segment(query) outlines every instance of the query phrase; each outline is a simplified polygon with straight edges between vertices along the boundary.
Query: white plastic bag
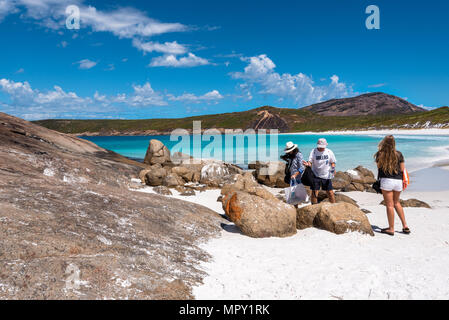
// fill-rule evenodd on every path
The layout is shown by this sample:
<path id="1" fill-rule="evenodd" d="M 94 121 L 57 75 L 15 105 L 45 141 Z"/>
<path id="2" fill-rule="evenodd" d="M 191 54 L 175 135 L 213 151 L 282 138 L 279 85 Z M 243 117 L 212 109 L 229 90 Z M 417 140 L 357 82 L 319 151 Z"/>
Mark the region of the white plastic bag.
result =
<path id="1" fill-rule="evenodd" d="M 307 202 L 309 197 L 308 196 L 307 192 L 305 189 L 303 184 L 297 182 L 296 179 L 292 179 L 290 183 L 290 187 L 286 188 L 285 189 L 285 198 L 287 203 L 290 204 L 294 205 L 298 204 L 302 202 Z"/>

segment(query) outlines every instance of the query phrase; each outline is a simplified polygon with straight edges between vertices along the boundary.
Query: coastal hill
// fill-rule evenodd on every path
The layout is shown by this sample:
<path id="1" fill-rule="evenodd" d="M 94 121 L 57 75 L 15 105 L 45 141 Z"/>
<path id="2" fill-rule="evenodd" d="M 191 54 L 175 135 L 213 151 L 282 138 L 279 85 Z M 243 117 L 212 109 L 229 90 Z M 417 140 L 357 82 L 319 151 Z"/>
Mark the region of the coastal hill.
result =
<path id="1" fill-rule="evenodd" d="M 207 259 L 209 255 L 198 246 L 200 242 L 220 233 L 220 225 L 224 220 L 215 212 L 199 205 L 153 194 L 130 191 L 131 179 L 136 178 L 144 165 L 127 159 L 76 137 L 56 132 L 0 112 L 0 267 L 0 299 L 178 299 L 192 298 L 190 286 L 197 284 L 205 274 L 197 268 L 199 263 Z"/>
<path id="2" fill-rule="evenodd" d="M 215 128 L 222 131 L 226 129 L 276 129 L 280 132 L 295 132 L 339 130 L 353 130 L 399 128 L 409 129 L 414 128 L 449 127 L 449 108 L 445 107 L 428 111 L 415 106 L 400 98 L 380 93 L 374 93 L 352 98 L 332 100 L 324 103 L 303 108 L 280 108 L 265 106 L 247 111 L 171 119 L 108 120 L 40 120 L 35 123 L 50 129 L 65 133 L 79 135 L 149 135 L 168 134 L 176 128 L 181 128 L 191 131 L 193 121 L 201 121 L 202 129 Z M 336 115 L 325 115 L 331 113 Z"/>
<path id="3" fill-rule="evenodd" d="M 357 116 L 368 115 L 391 114 L 407 114 L 425 111 L 425 109 L 419 107 L 399 97 L 379 92 L 369 93 L 354 97 L 339 99 L 334 99 L 306 107 L 303 109 L 325 116 Z"/>

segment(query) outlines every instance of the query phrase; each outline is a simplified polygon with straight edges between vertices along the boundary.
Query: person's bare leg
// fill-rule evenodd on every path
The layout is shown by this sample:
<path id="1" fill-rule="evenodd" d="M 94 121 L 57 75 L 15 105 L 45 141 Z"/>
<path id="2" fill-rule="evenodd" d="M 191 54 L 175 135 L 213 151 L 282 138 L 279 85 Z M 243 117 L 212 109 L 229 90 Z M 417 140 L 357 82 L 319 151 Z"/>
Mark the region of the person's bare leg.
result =
<path id="1" fill-rule="evenodd" d="M 317 204 L 318 202 L 318 191 L 316 191 L 312 190 L 311 200 L 312 204 Z"/>
<path id="2" fill-rule="evenodd" d="M 405 217 L 404 211 L 402 206 L 400 203 L 400 196 L 401 192 L 398 192 L 394 191 L 393 193 L 393 197 L 394 207 L 400 219 L 403 226 L 403 228 L 408 228 L 407 223 Z"/>
<path id="3" fill-rule="evenodd" d="M 388 191 L 382 190 L 382 192 L 385 202 L 387 212 L 387 216 L 389 225 L 389 227 L 387 231 L 392 232 L 394 232 L 394 223 L 395 209 L 393 197 L 393 191 Z"/>
<path id="4" fill-rule="evenodd" d="M 333 190 L 329 190 L 328 192 L 327 190 L 327 195 L 330 202 L 331 203 L 336 203 L 334 191 Z"/>

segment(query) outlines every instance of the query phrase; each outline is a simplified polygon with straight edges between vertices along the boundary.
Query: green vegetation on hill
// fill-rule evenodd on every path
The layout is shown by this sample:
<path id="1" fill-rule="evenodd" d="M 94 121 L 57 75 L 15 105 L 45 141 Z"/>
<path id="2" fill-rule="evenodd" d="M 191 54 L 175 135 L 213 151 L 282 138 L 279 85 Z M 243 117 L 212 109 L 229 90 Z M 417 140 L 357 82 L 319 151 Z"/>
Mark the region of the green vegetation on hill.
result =
<path id="1" fill-rule="evenodd" d="M 248 111 L 174 119 L 117 120 L 42 120 L 34 122 L 47 128 L 66 133 L 77 134 L 89 132 L 91 133 L 110 134 L 114 132 L 126 133 L 141 132 L 152 130 L 159 132 L 167 132 L 177 128 L 192 129 L 192 121 L 202 121 L 202 129 L 214 128 L 243 129 L 251 127 L 262 117 L 261 111 L 265 110 L 274 115 L 281 117 L 288 125 L 290 132 L 318 131 L 387 128 L 419 128 L 433 126 L 449 127 L 449 106 L 429 111 L 409 114 L 391 115 L 347 116 L 322 116 L 305 110 L 268 107 L 267 106 Z"/>

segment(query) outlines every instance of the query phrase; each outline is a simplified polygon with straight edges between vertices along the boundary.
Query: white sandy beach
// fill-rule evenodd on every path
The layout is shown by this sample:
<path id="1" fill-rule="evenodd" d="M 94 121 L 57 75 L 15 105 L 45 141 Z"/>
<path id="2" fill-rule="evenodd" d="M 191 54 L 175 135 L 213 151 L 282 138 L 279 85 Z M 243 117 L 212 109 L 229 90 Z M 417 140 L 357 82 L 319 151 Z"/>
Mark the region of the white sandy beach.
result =
<path id="1" fill-rule="evenodd" d="M 396 129 L 374 130 L 357 130 L 334 131 L 312 132 L 288 133 L 282 133 L 280 134 L 299 135 L 390 135 L 388 134 L 397 135 L 419 135 L 421 136 L 426 135 L 449 136 L 449 129 L 443 128 L 431 128 L 425 129 Z"/>
<path id="2" fill-rule="evenodd" d="M 299 231 L 294 237 L 254 239 L 241 234 L 237 228 L 231 223 L 224 227 L 221 236 L 201 245 L 214 258 L 200 266 L 208 274 L 203 285 L 194 288 L 193 293 L 196 299 L 445 299 L 449 298 L 449 207 L 449 186 L 437 186 L 438 191 L 434 191 L 434 179 L 438 177 L 449 182 L 449 169 L 430 168 L 425 171 L 412 174 L 413 183 L 403 195 L 402 199 L 417 198 L 431 205 L 433 209 L 417 208 L 405 208 L 406 217 L 412 231 L 411 235 L 402 234 L 400 220 L 396 219 L 396 233 L 394 237 L 378 233 L 373 237 L 355 232 L 339 235 L 313 228 Z M 374 227 L 382 228 L 387 226 L 385 208 L 379 204 L 382 199 L 381 195 L 362 192 L 344 193 L 356 200 L 360 207 L 372 211 L 367 216 Z M 209 190 L 192 197 L 182 197 L 174 190 L 174 197 L 203 205 L 223 215 L 222 204 L 216 201 L 220 190 Z M 146 187 L 143 192 L 152 192 L 152 188 Z"/>

